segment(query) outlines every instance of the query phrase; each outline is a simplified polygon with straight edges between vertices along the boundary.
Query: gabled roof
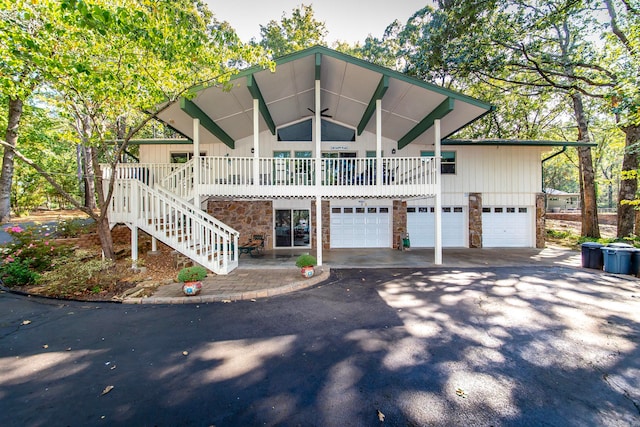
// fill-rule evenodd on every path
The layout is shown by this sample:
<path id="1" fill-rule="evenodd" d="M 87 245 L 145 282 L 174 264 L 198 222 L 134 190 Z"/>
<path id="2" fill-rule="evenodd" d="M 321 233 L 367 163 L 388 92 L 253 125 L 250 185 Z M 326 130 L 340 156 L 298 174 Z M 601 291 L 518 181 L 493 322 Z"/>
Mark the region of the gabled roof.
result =
<path id="1" fill-rule="evenodd" d="M 441 134 L 443 139 L 494 109 L 491 105 L 467 96 L 411 77 L 406 75 L 324 47 L 317 46 L 276 59 L 276 72 L 256 67 L 245 70 L 234 76 L 227 87 L 216 86 L 192 88 L 196 97 L 171 106 L 158 117 L 187 137 L 192 138 L 192 117 L 199 117 L 201 124 L 215 141 L 221 141 L 233 148 L 235 141 L 253 135 L 253 98 L 258 99 L 260 104 L 260 130 L 274 132 L 279 127 L 313 115 L 316 77 L 320 80 L 321 110 L 333 120 L 356 129 L 359 134 L 365 131 L 375 132 L 375 100 L 382 99 L 382 136 L 397 141 L 399 149 L 414 141 L 428 143 L 433 141 L 433 121 L 441 118 Z M 207 135 L 201 134 L 203 141 L 207 141 Z"/>

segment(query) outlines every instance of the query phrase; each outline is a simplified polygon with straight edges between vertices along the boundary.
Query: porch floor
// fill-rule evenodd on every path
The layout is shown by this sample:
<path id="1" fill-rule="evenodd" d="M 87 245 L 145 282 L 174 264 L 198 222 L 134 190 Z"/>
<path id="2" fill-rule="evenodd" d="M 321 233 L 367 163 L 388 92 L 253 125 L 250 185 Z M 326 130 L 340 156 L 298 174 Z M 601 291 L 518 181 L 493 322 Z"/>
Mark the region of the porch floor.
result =
<path id="1" fill-rule="evenodd" d="M 332 249 L 323 252 L 323 266 L 316 268 L 316 274 L 310 279 L 303 278 L 295 264 L 295 258 L 302 253 L 316 254 L 314 250 L 275 250 L 265 251 L 264 256 L 258 258 L 242 255 L 239 262 L 239 267 L 228 275 L 210 276 L 204 280 L 201 295 L 186 297 L 182 292 L 180 283 L 160 286 L 150 298 L 125 298 L 124 303 L 165 304 L 202 303 L 221 301 L 226 302 L 240 300 L 249 300 L 282 294 L 316 285 L 329 278 L 331 268 L 455 268 L 488 266 L 499 267 L 512 267 L 538 265 L 573 267 L 581 267 L 581 253 L 564 248 L 550 246 L 543 249 L 523 248 L 443 249 L 443 266 L 437 266 L 433 263 L 434 249 L 411 249 L 403 252 L 391 249 Z"/>

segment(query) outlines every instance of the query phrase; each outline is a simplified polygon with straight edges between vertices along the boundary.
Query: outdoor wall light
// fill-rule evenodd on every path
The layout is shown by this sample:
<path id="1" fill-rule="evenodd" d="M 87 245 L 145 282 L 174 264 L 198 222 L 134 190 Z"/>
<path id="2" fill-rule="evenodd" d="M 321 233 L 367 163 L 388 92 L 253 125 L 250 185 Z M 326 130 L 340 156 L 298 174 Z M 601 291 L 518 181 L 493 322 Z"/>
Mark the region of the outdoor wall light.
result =
<path id="1" fill-rule="evenodd" d="M 391 151 L 391 154 L 395 155 L 396 154 L 396 150 L 394 147 Z"/>
<path id="2" fill-rule="evenodd" d="M 251 152 L 252 154 L 256 151 L 255 150 L 254 148 L 251 148 Z"/>

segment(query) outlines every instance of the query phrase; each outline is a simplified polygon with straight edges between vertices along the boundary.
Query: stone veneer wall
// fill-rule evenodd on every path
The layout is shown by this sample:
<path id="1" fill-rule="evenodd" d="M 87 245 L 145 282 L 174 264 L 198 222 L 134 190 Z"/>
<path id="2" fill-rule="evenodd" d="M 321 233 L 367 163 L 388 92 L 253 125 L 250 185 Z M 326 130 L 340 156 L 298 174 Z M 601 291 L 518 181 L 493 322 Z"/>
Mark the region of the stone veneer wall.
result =
<path id="1" fill-rule="evenodd" d="M 536 248 L 544 248 L 545 246 L 546 227 L 545 218 L 546 213 L 545 204 L 545 193 L 536 193 L 536 225 L 535 223 L 536 230 Z"/>
<path id="2" fill-rule="evenodd" d="M 482 248 L 482 193 L 469 193 L 469 248 Z"/>
<path id="3" fill-rule="evenodd" d="M 324 251 L 330 249 L 330 202 L 322 200 L 321 204 L 322 212 L 322 245 Z M 317 244 L 315 230 L 314 232 L 316 221 L 316 204 L 315 200 L 311 200 L 311 216 L 312 234 L 311 238 L 312 244 L 312 248 L 317 248 Z"/>
<path id="4" fill-rule="evenodd" d="M 240 232 L 240 242 L 246 241 L 254 234 L 264 234 L 266 237 L 265 248 L 272 248 L 274 240 L 273 231 L 273 207 L 271 201 L 242 201 L 220 200 L 209 200 L 207 203 L 207 213 Z"/>
<path id="5" fill-rule="evenodd" d="M 399 243 L 402 235 L 407 232 L 407 202 L 399 200 L 393 200 L 393 234 L 392 247 L 396 248 L 398 243 Z"/>

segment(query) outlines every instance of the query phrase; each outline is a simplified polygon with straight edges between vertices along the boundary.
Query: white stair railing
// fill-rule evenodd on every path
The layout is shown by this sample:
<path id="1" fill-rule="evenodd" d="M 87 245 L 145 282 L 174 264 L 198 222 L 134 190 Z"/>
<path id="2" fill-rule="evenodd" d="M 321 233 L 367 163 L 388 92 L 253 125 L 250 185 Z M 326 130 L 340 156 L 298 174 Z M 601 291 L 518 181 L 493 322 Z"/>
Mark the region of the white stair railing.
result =
<path id="1" fill-rule="evenodd" d="M 194 196 L 194 160 L 191 159 L 167 175 L 160 181 L 160 185 L 176 196 L 186 201 L 191 200 Z"/>
<path id="2" fill-rule="evenodd" d="M 239 232 L 183 201 L 169 195 L 165 191 L 154 189 L 137 179 L 118 179 L 114 184 L 114 192 L 110 207 L 109 219 L 112 224 L 121 222 L 136 226 L 201 265 L 218 274 L 227 274 L 238 266 L 238 242 Z"/>

